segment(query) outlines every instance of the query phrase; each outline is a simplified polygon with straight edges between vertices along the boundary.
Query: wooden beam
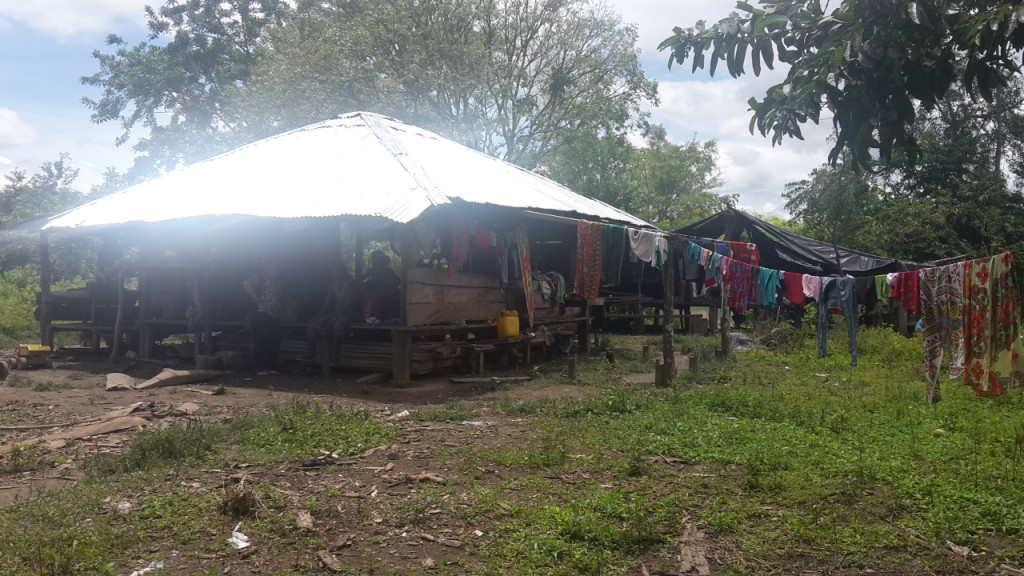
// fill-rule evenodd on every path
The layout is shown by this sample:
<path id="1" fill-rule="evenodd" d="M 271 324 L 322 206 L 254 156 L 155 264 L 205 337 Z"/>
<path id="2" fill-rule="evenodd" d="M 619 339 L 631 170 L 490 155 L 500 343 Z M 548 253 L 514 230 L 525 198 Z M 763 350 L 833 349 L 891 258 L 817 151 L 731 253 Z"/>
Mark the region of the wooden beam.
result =
<path id="1" fill-rule="evenodd" d="M 51 329 L 53 313 L 52 308 L 51 286 L 52 282 L 52 264 L 50 259 L 49 240 L 48 231 L 40 231 L 39 253 L 40 263 L 40 344 L 53 348 L 53 333 Z"/>
<path id="2" fill-rule="evenodd" d="M 664 363 L 662 375 L 663 379 L 662 386 L 667 384 L 676 376 L 674 345 L 674 326 L 673 315 L 674 311 L 675 257 L 671 248 L 661 269 L 664 294 L 663 301 L 663 316 L 665 320 L 662 324 L 663 341 L 662 346 L 663 359 Z"/>

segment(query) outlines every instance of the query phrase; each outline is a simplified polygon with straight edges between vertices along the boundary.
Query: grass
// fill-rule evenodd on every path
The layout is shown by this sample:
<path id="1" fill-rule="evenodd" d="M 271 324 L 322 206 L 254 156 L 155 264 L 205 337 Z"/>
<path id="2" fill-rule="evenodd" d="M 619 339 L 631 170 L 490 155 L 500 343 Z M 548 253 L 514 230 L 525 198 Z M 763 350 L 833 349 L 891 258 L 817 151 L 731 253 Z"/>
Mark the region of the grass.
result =
<path id="1" fill-rule="evenodd" d="M 616 361 L 586 360 L 580 364 L 580 397 L 534 400 L 460 401 L 412 412 L 410 419 L 429 422 L 489 419 L 520 421 L 513 441 L 492 446 L 435 446 L 433 450 L 456 470 L 445 485 L 420 488 L 396 509 L 410 526 L 420 526 L 437 507 L 486 533 L 465 561 L 470 573 L 548 575 L 636 573 L 642 560 L 652 573 L 678 571 L 676 539 L 687 524 L 698 525 L 713 543 L 722 574 L 757 574 L 871 570 L 955 574 L 986 570 L 1000 563 L 1024 566 L 1024 401 L 1020 390 L 1001 398 L 978 398 L 968 388 L 947 383 L 939 405 L 925 402 L 920 342 L 880 329 L 861 329 L 859 367 L 850 367 L 844 330 L 829 333 L 829 356 L 818 358 L 813 333 L 786 328 L 769 332 L 772 349 L 737 354 L 725 362 L 714 360 L 714 338 L 681 341 L 702 358 L 701 369 L 661 389 L 626 384 L 622 376 L 646 368 L 632 340 L 610 338 Z M 235 517 L 244 517 L 249 536 L 279 535 L 283 555 L 305 546 L 287 515 L 260 512 L 282 510 L 282 496 L 270 485 L 195 494 L 183 491 L 167 473 L 226 463 L 296 461 L 330 450 L 352 455 L 374 446 L 399 441 L 394 430 L 363 413 L 310 402 L 295 402 L 216 425 L 200 424 L 141 434 L 121 457 L 93 462 L 93 478 L 73 488 L 0 510 L 0 574 L 106 574 L 123 557 L 145 558 L 148 544 L 132 534 L 147 534 L 171 546 L 218 550 Z M 122 495 L 141 491 L 140 512 L 130 523 L 116 514 L 97 514 Z M 335 514 L 337 490 L 329 489 L 303 504 L 319 519 Z M 537 373 L 539 382 L 566 384 L 564 366 L 555 361 Z M 940 551 L 947 541 L 985 555 L 962 561 Z M 923 540 L 935 548 L 910 543 Z"/>

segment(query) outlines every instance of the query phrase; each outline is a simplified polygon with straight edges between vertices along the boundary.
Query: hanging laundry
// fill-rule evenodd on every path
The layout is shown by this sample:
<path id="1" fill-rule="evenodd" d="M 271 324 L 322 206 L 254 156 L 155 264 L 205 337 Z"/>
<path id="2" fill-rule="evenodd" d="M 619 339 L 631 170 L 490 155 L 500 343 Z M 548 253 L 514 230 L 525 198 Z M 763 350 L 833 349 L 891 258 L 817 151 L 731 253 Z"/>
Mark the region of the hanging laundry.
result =
<path id="1" fill-rule="evenodd" d="M 918 270 L 910 272 L 903 272 L 897 273 L 893 287 L 892 297 L 899 300 L 900 306 L 909 314 L 916 314 L 920 313 L 920 278 Z"/>
<path id="2" fill-rule="evenodd" d="M 629 228 L 629 232 L 630 246 L 632 255 L 638 260 L 652 264 L 660 269 L 667 260 L 669 253 L 668 243 L 667 238 L 664 233 L 653 231 Z"/>
<path id="3" fill-rule="evenodd" d="M 509 280 L 508 251 L 505 238 L 502 237 L 497 239 L 496 256 L 496 269 L 503 289 L 507 285 Z"/>
<path id="4" fill-rule="evenodd" d="M 732 253 L 731 248 L 729 242 L 721 241 L 714 241 L 714 252 L 722 256 L 731 257 Z"/>
<path id="5" fill-rule="evenodd" d="M 761 258 L 756 244 L 743 242 L 733 241 L 730 245 L 732 253 L 732 257 L 737 260 L 753 266 L 759 266 Z"/>
<path id="6" fill-rule="evenodd" d="M 803 282 L 804 274 L 790 272 L 786 272 L 783 277 L 783 285 L 785 289 L 785 296 L 793 305 L 802 306 L 807 303 L 807 297 L 804 291 Z"/>
<path id="7" fill-rule="evenodd" d="M 754 267 L 731 258 L 723 257 L 722 276 L 723 284 L 728 287 L 728 293 L 726 301 L 726 305 L 738 313 L 742 313 L 747 310 L 752 291 L 755 284 L 754 277 Z"/>
<path id="8" fill-rule="evenodd" d="M 812 298 L 816 299 L 820 296 L 822 279 L 821 277 L 805 274 L 802 279 L 802 283 L 804 295 L 808 298 Z"/>
<path id="9" fill-rule="evenodd" d="M 687 247 L 684 253 L 683 264 L 681 267 L 683 280 L 691 281 L 695 281 L 702 278 L 700 261 L 701 247 L 693 242 L 687 242 Z"/>
<path id="10" fill-rule="evenodd" d="M 579 220 L 577 227 L 577 256 L 575 282 L 575 292 L 587 300 L 599 298 L 604 253 L 605 224 Z"/>
<path id="11" fill-rule="evenodd" d="M 944 357 L 947 361 L 950 379 L 960 379 L 963 375 L 965 351 L 963 336 L 963 312 L 964 306 L 963 295 L 965 262 L 934 268 L 927 268 L 920 271 L 921 303 L 925 373 L 929 403 L 934 403 L 941 400 L 939 376 Z"/>
<path id="12" fill-rule="evenodd" d="M 1020 299 L 1013 274 L 1013 256 L 1010 251 L 998 256 L 965 262 L 964 274 L 964 315 L 963 332 L 965 344 L 964 373 L 964 383 L 973 386 L 978 396 L 996 396 L 1024 382 L 1024 375 L 1021 371 L 1021 357 L 1022 349 L 1019 330 L 1020 314 Z"/>
<path id="13" fill-rule="evenodd" d="M 711 262 L 715 253 L 705 248 L 701 248 L 699 259 L 700 265 L 706 269 L 711 265 Z M 709 273 L 707 276 L 711 276 Z"/>
<path id="14" fill-rule="evenodd" d="M 887 274 L 874 276 L 877 297 L 881 301 L 886 301 L 892 297 L 892 287 L 889 281 L 889 275 Z"/>
<path id="15" fill-rule="evenodd" d="M 821 278 L 821 287 L 818 299 L 818 357 L 825 357 L 827 353 L 827 342 L 828 316 L 830 308 L 839 308 L 845 318 L 848 330 L 851 361 L 851 366 L 857 366 L 857 348 L 858 312 L 855 291 L 855 283 L 853 278 Z"/>
<path id="16" fill-rule="evenodd" d="M 449 263 L 448 276 L 454 276 L 457 267 L 465 263 L 469 255 L 469 237 L 468 230 L 462 222 L 457 222 L 452 225 L 451 250 L 449 258 Z"/>
<path id="17" fill-rule="evenodd" d="M 759 267 L 757 281 L 759 286 L 760 298 L 761 304 L 766 307 L 775 307 L 778 303 L 778 293 L 781 286 L 780 271 L 763 267 Z"/>
<path id="18" fill-rule="evenodd" d="M 602 278 L 604 282 L 613 285 L 619 285 L 621 278 L 621 268 L 625 251 L 626 235 L 625 227 L 609 224 L 605 226 L 604 239 L 604 257 L 602 271 Z"/>
<path id="19" fill-rule="evenodd" d="M 878 302 L 875 279 L 874 277 L 860 277 L 855 279 L 855 286 L 857 303 L 864 306 L 869 310 L 873 308 Z"/>
<path id="20" fill-rule="evenodd" d="M 496 244 L 496 236 L 489 230 L 483 226 L 477 225 L 474 236 L 477 246 L 482 249 L 488 249 L 494 247 Z"/>
<path id="21" fill-rule="evenodd" d="M 706 268 L 706 286 L 709 281 L 711 286 L 716 282 L 721 281 L 723 274 L 724 257 L 716 253 L 712 253 L 709 264 Z"/>
<path id="22" fill-rule="evenodd" d="M 518 258 L 528 315 L 529 327 L 532 327 L 534 323 L 535 304 L 532 297 L 533 292 L 532 279 L 532 269 L 530 247 L 527 228 L 521 225 L 517 230 L 517 236 Z"/>

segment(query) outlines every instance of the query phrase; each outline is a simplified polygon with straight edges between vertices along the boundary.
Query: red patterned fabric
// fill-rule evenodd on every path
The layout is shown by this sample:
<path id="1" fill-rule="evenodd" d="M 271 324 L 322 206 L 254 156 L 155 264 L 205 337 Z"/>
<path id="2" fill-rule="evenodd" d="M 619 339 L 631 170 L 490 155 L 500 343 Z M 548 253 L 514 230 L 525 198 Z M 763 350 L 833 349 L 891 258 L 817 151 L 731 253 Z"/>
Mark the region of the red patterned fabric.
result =
<path id="1" fill-rule="evenodd" d="M 575 292 L 588 300 L 598 298 L 604 257 L 604 224 L 579 220 L 577 230 L 577 261 L 575 281 Z"/>
<path id="2" fill-rule="evenodd" d="M 919 271 L 897 273 L 894 285 L 892 297 L 898 299 L 900 306 L 910 314 L 916 314 L 920 313 L 920 280 Z"/>
<path id="3" fill-rule="evenodd" d="M 1024 382 L 1024 374 L 1021 370 L 1022 349 L 1019 330 L 1020 302 L 1012 272 L 1012 253 L 1008 252 L 998 256 L 970 261 L 965 264 L 964 279 L 964 321 L 963 332 L 966 349 L 965 360 L 964 383 L 973 386 L 979 396 L 996 396 Z"/>

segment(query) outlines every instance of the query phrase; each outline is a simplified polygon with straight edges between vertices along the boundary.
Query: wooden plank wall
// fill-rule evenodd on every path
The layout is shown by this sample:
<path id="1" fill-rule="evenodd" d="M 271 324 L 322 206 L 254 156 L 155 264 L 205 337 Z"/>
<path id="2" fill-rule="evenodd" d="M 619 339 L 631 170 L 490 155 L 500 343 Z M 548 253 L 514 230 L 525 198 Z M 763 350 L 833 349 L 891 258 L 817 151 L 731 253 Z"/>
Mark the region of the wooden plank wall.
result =
<path id="1" fill-rule="evenodd" d="M 447 270 L 424 268 L 413 268 L 408 271 L 406 311 L 407 325 L 414 326 L 459 321 L 484 321 L 497 317 L 499 310 L 505 307 L 505 299 L 496 276 L 492 274 L 457 272 L 450 277 Z"/>

